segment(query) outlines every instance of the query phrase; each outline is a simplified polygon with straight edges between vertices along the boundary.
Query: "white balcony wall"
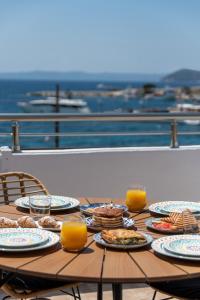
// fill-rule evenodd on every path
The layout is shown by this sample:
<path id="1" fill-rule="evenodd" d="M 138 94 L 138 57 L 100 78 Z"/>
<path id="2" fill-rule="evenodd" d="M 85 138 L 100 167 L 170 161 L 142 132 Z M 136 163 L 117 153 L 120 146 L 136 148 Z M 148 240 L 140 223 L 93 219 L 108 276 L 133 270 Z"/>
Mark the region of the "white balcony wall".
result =
<path id="1" fill-rule="evenodd" d="M 42 180 L 52 194 L 69 195 L 76 197 L 82 196 L 93 197 L 111 197 L 124 198 L 127 187 L 134 183 L 139 183 L 145 186 L 147 190 L 149 201 L 152 202 L 163 200 L 181 200 L 200 201 L 200 147 L 184 147 L 179 149 L 159 148 L 128 148 L 106 149 L 65 150 L 51 151 L 25 151 L 13 154 L 9 149 L 2 149 L 0 157 L 0 172 L 17 171 L 22 171 L 30 173 Z"/>

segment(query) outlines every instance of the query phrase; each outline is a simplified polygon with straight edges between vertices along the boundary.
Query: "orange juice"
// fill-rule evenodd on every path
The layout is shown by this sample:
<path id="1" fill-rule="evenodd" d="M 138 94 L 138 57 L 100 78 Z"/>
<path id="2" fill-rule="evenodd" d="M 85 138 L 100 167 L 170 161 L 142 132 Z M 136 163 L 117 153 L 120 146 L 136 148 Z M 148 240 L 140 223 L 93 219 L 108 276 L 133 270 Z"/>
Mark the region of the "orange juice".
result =
<path id="1" fill-rule="evenodd" d="M 61 231 L 61 242 L 64 249 L 71 251 L 77 250 L 81 250 L 83 248 L 87 241 L 87 227 L 85 223 L 83 222 L 79 222 L 71 220 L 70 222 L 70 220 L 63 223 Z"/>
<path id="2" fill-rule="evenodd" d="M 126 204 L 129 210 L 130 211 L 132 212 L 141 210 L 147 205 L 146 194 L 146 190 L 145 192 L 144 188 L 138 187 L 128 189 L 126 195 Z"/>

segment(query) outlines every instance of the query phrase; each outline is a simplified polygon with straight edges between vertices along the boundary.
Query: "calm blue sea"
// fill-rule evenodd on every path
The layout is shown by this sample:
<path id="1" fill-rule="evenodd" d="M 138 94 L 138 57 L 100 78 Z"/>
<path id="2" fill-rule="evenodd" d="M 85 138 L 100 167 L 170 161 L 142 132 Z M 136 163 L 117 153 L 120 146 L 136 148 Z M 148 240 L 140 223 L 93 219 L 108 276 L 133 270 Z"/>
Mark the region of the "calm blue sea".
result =
<path id="1" fill-rule="evenodd" d="M 170 125 L 165 123 L 151 123 L 147 122 L 139 123 L 132 122 L 123 123 L 119 123 L 108 122 L 103 124 L 99 122 L 87 123 L 80 122 L 72 123 L 63 123 L 60 126 L 62 132 L 87 132 L 91 133 L 100 132 L 121 132 L 122 136 L 106 137 L 94 135 L 93 137 L 64 137 L 60 138 L 60 148 L 108 147 L 133 146 L 143 146 L 166 145 L 170 145 L 170 137 L 168 136 L 124 136 L 122 135 L 127 132 L 150 131 L 154 130 L 161 131 L 170 131 Z M 56 81 L 24 81 L 0 80 L 0 113 L 17 113 L 22 112 L 16 103 L 20 101 L 28 101 L 32 99 L 36 99 L 36 97 L 27 96 L 27 93 L 36 91 L 49 90 L 55 91 Z M 139 98 L 130 99 L 118 98 L 104 98 L 97 97 L 93 98 L 84 98 L 92 112 L 107 112 L 120 111 L 125 112 L 137 109 L 149 109 L 154 108 L 165 109 L 169 107 L 175 106 L 176 102 L 172 99 L 154 99 L 146 100 Z M 48 133 L 54 131 L 54 123 L 20 123 L 20 131 L 24 133 L 31 132 L 40 132 L 44 133 L 44 137 L 27 137 L 20 140 L 23 149 L 34 148 L 50 148 L 55 146 L 55 142 L 54 138 L 48 136 Z M 96 90 L 99 82 L 59 82 L 61 90 Z M 110 82 L 109 85 L 115 88 L 138 87 L 143 85 L 143 82 Z M 200 144 L 199 136 L 195 136 L 182 136 L 178 139 L 181 144 Z M 189 130 L 199 131 L 200 125 L 188 125 L 179 123 L 179 130 Z M 0 123 L 0 133 L 9 132 L 11 123 Z M 12 143 L 10 138 L 4 138 L 0 137 L 0 145 L 7 145 L 11 146 Z"/>

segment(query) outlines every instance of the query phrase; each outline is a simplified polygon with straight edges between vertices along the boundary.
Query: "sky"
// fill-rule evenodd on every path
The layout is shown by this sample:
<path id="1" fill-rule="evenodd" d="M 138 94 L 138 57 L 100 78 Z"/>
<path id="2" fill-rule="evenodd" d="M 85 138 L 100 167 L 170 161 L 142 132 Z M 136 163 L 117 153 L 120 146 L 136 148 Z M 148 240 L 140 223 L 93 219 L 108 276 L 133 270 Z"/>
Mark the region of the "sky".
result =
<path id="1" fill-rule="evenodd" d="M 167 73 L 182 68 L 188 68 L 200 70 L 200 40 L 199 36 L 200 28 L 200 0 L 195 0 L 0 0 L 0 72 L 10 72 L 40 70 L 102 72 L 160 73 Z"/>

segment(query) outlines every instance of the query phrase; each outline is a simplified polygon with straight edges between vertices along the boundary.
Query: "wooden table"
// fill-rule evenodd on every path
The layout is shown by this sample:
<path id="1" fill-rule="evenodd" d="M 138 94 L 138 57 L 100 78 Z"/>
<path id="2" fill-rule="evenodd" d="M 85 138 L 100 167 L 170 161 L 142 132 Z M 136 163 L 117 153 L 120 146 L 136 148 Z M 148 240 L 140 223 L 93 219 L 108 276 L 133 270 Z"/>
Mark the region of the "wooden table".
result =
<path id="1" fill-rule="evenodd" d="M 59 245 L 53 249 L 49 249 L 27 253 L 16 254 L 11 254 L 1 253 L 0 258 L 0 268 L 10 271 L 37 276 L 38 277 L 61 279 L 80 282 L 93 282 L 98 283 L 100 288 L 102 283 L 113 283 L 113 299 L 122 299 L 121 283 L 145 283 L 170 280 L 175 280 L 200 276 L 200 262 L 187 262 L 175 259 L 159 257 L 154 254 L 150 247 L 145 249 L 130 251 L 119 251 L 110 249 L 106 249 L 96 244 L 93 240 L 93 233 L 88 231 L 88 240 L 86 248 L 81 253 L 71 253 L 63 251 Z M 0 206 L 0 216 L 10 217 L 14 219 L 19 217 L 20 215 L 27 214 L 19 210 L 13 205 Z M 130 214 L 134 219 L 139 230 L 149 232 L 145 227 L 144 222 L 149 216 L 148 212 Z M 111 199 L 81 198 L 80 200 L 81 204 L 100 202 L 109 202 Z M 151 232 L 154 239 L 162 235 Z M 56 217 L 61 220 L 64 218 L 65 214 L 60 214 Z M 101 289 L 99 289 L 98 294 L 99 300 L 101 297 Z M 115 200 L 113 202 L 122 203 L 122 200 Z M 78 210 L 74 210 L 70 213 L 77 214 Z"/>

